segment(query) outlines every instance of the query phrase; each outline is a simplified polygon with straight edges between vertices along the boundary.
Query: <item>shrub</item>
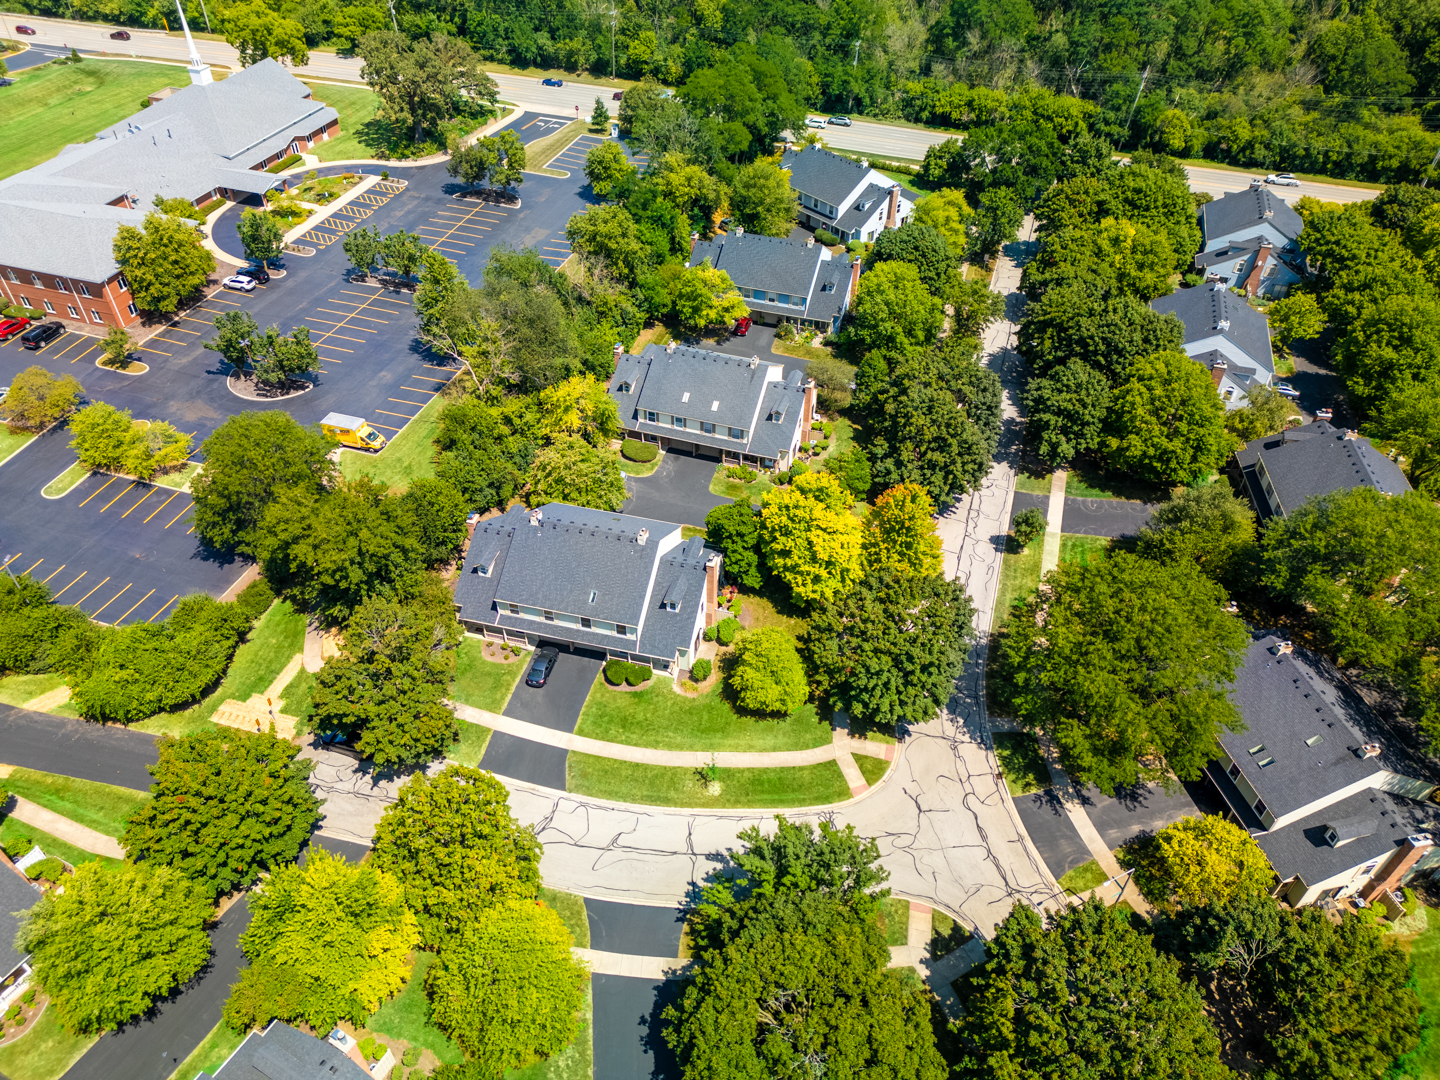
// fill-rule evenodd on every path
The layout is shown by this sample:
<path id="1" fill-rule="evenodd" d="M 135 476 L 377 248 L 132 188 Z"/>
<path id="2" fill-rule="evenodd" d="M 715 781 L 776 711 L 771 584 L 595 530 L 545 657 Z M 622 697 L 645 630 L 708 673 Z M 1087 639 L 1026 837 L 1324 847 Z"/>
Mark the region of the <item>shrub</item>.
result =
<path id="1" fill-rule="evenodd" d="M 613 686 L 618 686 L 624 682 L 626 670 L 628 663 L 622 660 L 613 658 L 606 661 L 603 671 L 606 682 Z"/>
<path id="2" fill-rule="evenodd" d="M 1023 549 L 1045 532 L 1047 524 L 1045 516 L 1038 507 L 1030 507 L 1017 514 L 1012 521 L 1012 532 L 1019 546 Z"/>
<path id="3" fill-rule="evenodd" d="M 829 449 L 830 443 L 828 439 L 821 439 L 816 446 L 819 452 L 823 452 Z"/>
<path id="4" fill-rule="evenodd" d="M 21 1003 L 28 1006 L 33 1003 L 36 993 L 36 989 L 32 985 L 21 997 Z"/>
<path id="5" fill-rule="evenodd" d="M 651 678 L 653 673 L 649 666 L 635 663 L 627 664 L 627 669 L 624 679 L 627 686 L 634 687 L 640 686 Z"/>
<path id="6" fill-rule="evenodd" d="M 20 835 L 14 837 L 4 845 L 5 854 L 13 861 L 24 857 L 35 845 L 28 837 Z"/>
<path id="7" fill-rule="evenodd" d="M 774 483 L 781 486 L 789 484 L 792 475 L 790 470 L 777 470 L 774 476 Z"/>
<path id="8" fill-rule="evenodd" d="M 284 171 L 304 161 L 300 154 L 292 154 L 264 170 L 269 173 L 276 174 Z"/>
<path id="9" fill-rule="evenodd" d="M 716 635 L 717 627 L 712 625 L 704 630 L 703 635 L 704 640 L 708 642 L 712 642 L 716 641 Z"/>
<path id="10" fill-rule="evenodd" d="M 44 859 L 30 866 L 26 871 L 32 879 L 42 879 L 57 884 L 66 873 L 65 864 L 59 859 L 52 856 Z"/>
<path id="11" fill-rule="evenodd" d="M 828 247 L 836 246 L 840 242 L 838 236 L 826 230 L 818 229 L 814 233 L 814 238 L 816 242 Z"/>
<path id="12" fill-rule="evenodd" d="M 716 623 L 716 639 L 721 646 L 729 646 L 733 644 L 740 630 L 740 624 L 736 618 L 729 617 Z"/>
<path id="13" fill-rule="evenodd" d="M 410 1046 L 405 1050 L 401 1059 L 401 1064 L 407 1067 L 411 1067 L 417 1064 L 420 1058 L 422 1051 L 420 1047 L 416 1046 Z"/>
<path id="14" fill-rule="evenodd" d="M 274 590 L 264 578 L 259 578 L 246 587 L 236 598 L 235 603 L 237 610 L 248 619 L 253 621 L 268 610 L 275 598 Z"/>
<path id="15" fill-rule="evenodd" d="M 737 620 L 742 614 L 743 605 L 741 597 L 737 594 L 732 599 L 729 605 L 729 609 Z"/>
<path id="16" fill-rule="evenodd" d="M 638 463 L 646 463 L 654 461 L 658 455 L 659 449 L 657 445 L 633 439 L 627 439 L 622 442 L 621 452 L 623 457 L 630 461 Z"/>
<path id="17" fill-rule="evenodd" d="M 6 1011 L 4 1015 L 5 1022 L 12 1022 L 20 1016 L 21 1006 L 18 1002 L 13 1004 Z"/>
<path id="18" fill-rule="evenodd" d="M 691 667 L 690 672 L 692 680 L 697 683 L 702 682 L 709 677 L 712 671 L 712 662 L 708 659 L 701 658 L 694 661 Z"/>
<path id="19" fill-rule="evenodd" d="M 748 483 L 756 479 L 757 473 L 754 469 L 744 465 L 728 466 L 724 472 L 728 478 Z"/>
<path id="20" fill-rule="evenodd" d="M 808 686 L 803 666 L 794 639 L 780 629 L 771 627 L 755 631 L 741 637 L 736 646 L 736 663 L 729 676 L 738 704 L 745 710 L 775 714 L 787 714 L 802 705 L 808 695 Z"/>

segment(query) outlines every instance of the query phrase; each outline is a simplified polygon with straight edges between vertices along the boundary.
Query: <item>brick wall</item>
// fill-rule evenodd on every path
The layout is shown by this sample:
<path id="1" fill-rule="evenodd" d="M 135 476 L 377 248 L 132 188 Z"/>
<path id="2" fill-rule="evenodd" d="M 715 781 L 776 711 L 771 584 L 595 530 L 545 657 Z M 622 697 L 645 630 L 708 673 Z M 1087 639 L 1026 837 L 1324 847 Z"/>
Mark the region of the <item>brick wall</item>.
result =
<path id="1" fill-rule="evenodd" d="M 127 326 L 138 321 L 139 315 L 130 313 L 131 295 L 121 284 L 121 275 L 117 274 L 104 283 L 86 282 L 73 278 L 39 273 L 20 267 L 0 266 L 0 287 L 7 305 L 14 304 L 45 311 L 46 315 L 96 326 Z"/>

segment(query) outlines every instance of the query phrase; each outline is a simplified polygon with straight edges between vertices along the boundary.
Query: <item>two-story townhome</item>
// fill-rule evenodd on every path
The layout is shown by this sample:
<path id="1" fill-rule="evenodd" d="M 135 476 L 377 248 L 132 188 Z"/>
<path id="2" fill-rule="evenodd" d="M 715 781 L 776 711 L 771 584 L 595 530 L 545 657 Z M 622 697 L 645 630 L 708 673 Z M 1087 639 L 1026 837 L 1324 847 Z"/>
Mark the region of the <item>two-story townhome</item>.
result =
<path id="1" fill-rule="evenodd" d="M 1175 292 L 1151 301 L 1152 309 L 1163 314 L 1175 314 L 1184 326 L 1183 351 L 1210 371 L 1212 383 L 1229 410 L 1244 406 L 1250 388 L 1258 383 L 1269 386 L 1274 375 L 1274 360 L 1267 318 L 1219 282 Z"/>
<path id="2" fill-rule="evenodd" d="M 1229 806 L 1231 819 L 1250 831 L 1280 879 L 1275 893 L 1295 906 L 1340 896 L 1372 898 L 1379 889 L 1394 889 L 1404 875 L 1437 859 L 1430 833 L 1440 829 L 1440 807 L 1427 800 L 1437 786 L 1424 767 L 1393 740 L 1385 740 L 1380 723 L 1335 671 L 1326 672 L 1319 658 L 1304 656 L 1287 640 L 1261 632 L 1251 640 L 1231 693 L 1248 729 L 1220 734 L 1217 756 L 1207 767 L 1207 776 Z"/>
<path id="3" fill-rule="evenodd" d="M 1362 486 L 1374 488 L 1385 495 L 1400 495 L 1412 489 L 1399 466 L 1355 431 L 1337 428 L 1322 420 L 1250 442 L 1233 457 L 1257 515 L 1263 521 L 1272 517 L 1286 517 L 1309 499 Z"/>
<path id="4" fill-rule="evenodd" d="M 639 356 L 628 355 L 617 344 L 609 392 L 628 438 L 658 443 L 662 449 L 767 469 L 788 467 L 801 443 L 809 442 L 816 401 L 815 382 L 796 369 L 787 376 L 779 363 L 680 346 L 673 341 L 665 346 L 648 345 Z"/>
<path id="5" fill-rule="evenodd" d="M 790 321 L 827 332 L 837 329 L 848 307 L 861 270 L 861 263 L 844 254 L 837 256 L 810 237 L 803 241 L 757 235 L 738 228 L 731 234 L 718 234 L 712 241 L 694 241 L 688 265 L 694 267 L 706 261 L 729 274 L 757 323 Z"/>
<path id="6" fill-rule="evenodd" d="M 867 164 L 854 161 L 813 144 L 800 151 L 787 150 L 782 157 L 781 168 L 789 171 L 791 184 L 800 202 L 800 223 L 808 228 L 828 230 L 842 241 L 873 241 L 880 232 L 906 223 L 913 211 L 913 202 L 901 186 Z"/>
<path id="7" fill-rule="evenodd" d="M 702 537 L 685 540 L 678 524 L 556 503 L 528 511 L 518 506 L 495 518 L 477 523 L 454 594 L 459 618 L 465 629 L 495 640 L 595 650 L 671 673 L 691 666 L 703 630 L 715 620 L 721 554 L 706 548 Z"/>
<path id="8" fill-rule="evenodd" d="M 1199 208 L 1198 216 L 1203 238 L 1201 251 L 1194 257 L 1194 269 L 1211 281 L 1240 289 L 1248 296 L 1282 297 L 1302 276 L 1304 264 L 1298 241 L 1304 222 L 1295 211 L 1268 188 L 1256 186 L 1243 191 L 1232 192 Z"/>

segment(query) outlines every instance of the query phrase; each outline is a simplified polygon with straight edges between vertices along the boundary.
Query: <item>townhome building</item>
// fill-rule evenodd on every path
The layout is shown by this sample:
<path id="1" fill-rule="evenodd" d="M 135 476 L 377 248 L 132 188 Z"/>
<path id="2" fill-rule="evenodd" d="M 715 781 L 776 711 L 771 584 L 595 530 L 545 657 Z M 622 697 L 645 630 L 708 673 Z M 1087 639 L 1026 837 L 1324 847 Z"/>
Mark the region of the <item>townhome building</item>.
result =
<path id="1" fill-rule="evenodd" d="M 902 186 L 868 165 L 813 145 L 800 150 L 787 150 L 782 157 L 781 168 L 789 172 L 791 185 L 800 203 L 799 220 L 806 228 L 828 230 L 842 241 L 873 241 L 880 232 L 907 223 L 915 205 Z"/>
<path id="2" fill-rule="evenodd" d="M 1183 289 L 1151 301 L 1152 309 L 1163 314 L 1174 314 L 1184 325 L 1183 351 L 1209 371 L 1212 383 L 1228 409 L 1240 408 L 1246 403 L 1250 388 L 1258 384 L 1269 385 L 1273 379 L 1275 367 L 1268 320 L 1219 281 L 1201 286 Z"/>
<path id="3" fill-rule="evenodd" d="M 1196 272 L 1206 275 L 1207 281 L 1242 290 L 1246 296 L 1283 297 L 1304 274 L 1304 259 L 1298 243 L 1304 224 L 1298 213 L 1266 187 L 1253 186 L 1245 191 L 1233 192 L 1203 205 L 1197 214 L 1203 237 L 1201 251 L 1193 258 Z"/>
<path id="4" fill-rule="evenodd" d="M 1234 462 L 1258 517 L 1263 521 L 1273 517 L 1286 517 L 1309 499 L 1359 487 L 1370 487 L 1386 495 L 1399 495 L 1411 490 L 1411 486 L 1397 463 L 1374 447 L 1370 441 L 1353 430 L 1337 428 L 1326 421 L 1322 420 L 1252 441 L 1234 454 Z"/>
<path id="5" fill-rule="evenodd" d="M 787 321 L 826 332 L 836 331 L 853 297 L 862 263 L 846 254 L 837 255 L 811 238 L 802 240 L 757 235 L 738 228 L 731 234 L 719 234 L 711 241 L 693 241 L 688 265 L 693 267 L 705 262 L 726 272 L 737 287 L 756 323 Z"/>

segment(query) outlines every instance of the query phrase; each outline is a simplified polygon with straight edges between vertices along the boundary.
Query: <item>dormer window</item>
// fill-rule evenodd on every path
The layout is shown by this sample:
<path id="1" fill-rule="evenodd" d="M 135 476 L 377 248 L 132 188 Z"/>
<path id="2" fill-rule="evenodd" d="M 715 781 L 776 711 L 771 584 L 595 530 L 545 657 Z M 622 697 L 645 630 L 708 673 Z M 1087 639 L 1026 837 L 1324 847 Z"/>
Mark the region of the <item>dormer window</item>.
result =
<path id="1" fill-rule="evenodd" d="M 619 393 L 628 394 L 632 392 L 632 385 L 629 381 L 620 383 L 617 389 Z"/>

